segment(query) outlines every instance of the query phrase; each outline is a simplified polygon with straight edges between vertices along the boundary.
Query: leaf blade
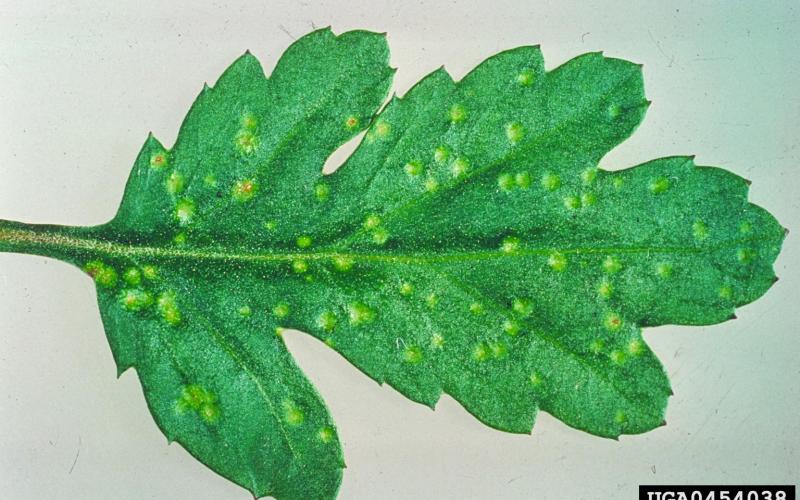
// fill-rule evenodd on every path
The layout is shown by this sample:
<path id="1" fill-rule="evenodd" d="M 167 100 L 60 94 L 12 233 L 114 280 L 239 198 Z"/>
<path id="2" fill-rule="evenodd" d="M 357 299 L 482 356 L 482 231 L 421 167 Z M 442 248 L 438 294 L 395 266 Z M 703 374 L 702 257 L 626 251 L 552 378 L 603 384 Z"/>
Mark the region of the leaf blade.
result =
<path id="1" fill-rule="evenodd" d="M 288 49 L 268 78 L 251 53 L 238 58 L 213 87 L 203 88 L 170 151 L 150 135 L 137 158 L 116 218 L 97 228 L 32 227 L 0 220 L 0 250 L 47 254 L 80 266 L 96 280 L 103 321 L 120 372 L 135 366 L 158 427 L 212 469 L 255 493 L 292 498 L 334 498 L 343 468 L 340 445 L 323 401 L 293 362 L 278 335 L 284 327 L 303 330 L 325 342 L 376 381 L 388 383 L 410 399 L 433 407 L 444 392 L 451 395 L 483 423 L 510 432 L 530 433 L 538 411 L 547 411 L 570 426 L 605 437 L 641 433 L 661 425 L 671 388 L 661 364 L 642 338 L 641 327 L 663 324 L 712 324 L 731 318 L 734 308 L 760 297 L 775 280 L 772 268 L 785 232 L 771 214 L 747 201 L 747 183 L 727 171 L 695 165 L 690 157 L 666 157 L 614 173 L 597 167 L 603 155 L 633 132 L 646 110 L 640 65 L 588 53 L 547 72 L 538 47 L 520 47 L 490 57 L 457 83 L 441 68 L 377 112 L 393 74 L 383 36 L 361 31 L 338 35 L 322 29 L 299 40 Z M 321 165 L 335 148 L 364 129 L 367 133 L 354 154 L 334 175 L 322 176 Z"/>

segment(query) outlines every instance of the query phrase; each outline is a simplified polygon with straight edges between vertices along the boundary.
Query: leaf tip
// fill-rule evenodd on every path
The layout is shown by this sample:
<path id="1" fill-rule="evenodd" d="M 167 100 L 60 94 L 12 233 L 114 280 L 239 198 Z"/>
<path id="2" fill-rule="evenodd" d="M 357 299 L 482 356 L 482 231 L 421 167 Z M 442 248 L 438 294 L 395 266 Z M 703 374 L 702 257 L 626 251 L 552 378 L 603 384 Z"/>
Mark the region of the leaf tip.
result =
<path id="1" fill-rule="evenodd" d="M 659 427 L 663 427 L 667 425 L 667 421 L 666 420 L 662 420 L 662 422 L 660 423 Z"/>
<path id="2" fill-rule="evenodd" d="M 151 152 L 156 151 L 167 150 L 158 139 L 157 139 L 152 131 L 149 131 L 143 147 L 143 151 L 147 150 L 148 154 Z"/>

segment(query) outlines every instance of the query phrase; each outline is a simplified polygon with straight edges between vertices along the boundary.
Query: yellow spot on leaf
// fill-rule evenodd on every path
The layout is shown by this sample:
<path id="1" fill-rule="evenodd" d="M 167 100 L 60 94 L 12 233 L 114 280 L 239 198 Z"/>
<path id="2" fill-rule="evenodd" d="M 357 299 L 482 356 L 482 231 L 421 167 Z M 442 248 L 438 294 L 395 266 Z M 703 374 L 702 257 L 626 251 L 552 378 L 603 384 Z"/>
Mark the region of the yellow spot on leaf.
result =
<path id="1" fill-rule="evenodd" d="M 454 160 L 450 167 L 451 174 L 454 178 L 458 178 L 464 175 L 468 171 L 469 167 L 469 162 L 464 158 L 459 157 Z"/>
<path id="2" fill-rule="evenodd" d="M 511 144 L 515 144 L 521 141 L 524 135 L 524 127 L 520 123 L 516 122 L 512 122 L 505 125 L 505 133 L 508 140 Z"/>
<path id="3" fill-rule="evenodd" d="M 374 133 L 376 137 L 382 138 L 388 136 L 391 130 L 391 126 L 384 120 L 378 120 L 374 127 Z"/>
<path id="4" fill-rule="evenodd" d="M 219 419 L 220 413 L 217 395 L 198 384 L 192 384 L 183 387 L 180 397 L 177 402 L 177 408 L 180 413 L 191 411 L 197 413 L 201 419 L 210 424 L 214 423 Z"/>
<path id="5" fill-rule="evenodd" d="M 258 190 L 258 186 L 255 180 L 251 179 L 243 179 L 235 182 L 232 188 L 231 194 L 233 199 L 238 202 L 246 202 L 252 199 Z"/>
<path id="6" fill-rule="evenodd" d="M 553 191 L 560 187 L 561 181 L 558 175 L 550 173 L 546 173 L 541 179 L 541 183 L 542 187 L 549 191 Z"/>
<path id="7" fill-rule="evenodd" d="M 333 264 L 335 269 L 342 272 L 349 271 L 352 267 L 354 263 L 354 259 L 348 256 L 341 255 L 337 255 L 332 258 Z"/>
<path id="8" fill-rule="evenodd" d="M 374 230 L 372 235 L 372 239 L 375 244 L 381 245 L 385 244 L 388 240 L 390 236 L 388 231 L 384 228 L 379 227 Z"/>
<path id="9" fill-rule="evenodd" d="M 435 308 L 439 301 L 439 296 L 435 293 L 430 293 L 425 299 L 426 305 L 431 309 Z"/>
<path id="10" fill-rule="evenodd" d="M 501 246 L 501 251 L 506 254 L 512 254 L 518 252 L 520 248 L 521 243 L 518 237 L 510 236 L 503 239 Z"/>
<path id="11" fill-rule="evenodd" d="M 553 270 L 557 272 L 561 272 L 565 270 L 568 263 L 566 257 L 562 254 L 558 252 L 554 252 L 549 255 L 547 262 L 547 265 Z"/>
<path id="12" fill-rule="evenodd" d="M 324 426 L 318 431 L 317 436 L 320 441 L 325 444 L 329 443 L 333 440 L 334 436 L 334 432 L 332 428 L 327 426 Z"/>
<path id="13" fill-rule="evenodd" d="M 593 168 L 588 168 L 584 170 L 581 174 L 581 178 L 584 184 L 590 185 L 595 182 L 598 172 L 597 168 Z"/>
<path id="14" fill-rule="evenodd" d="M 200 409 L 198 413 L 203 420 L 208 423 L 214 423 L 219 419 L 220 411 L 218 405 L 214 404 L 204 404 Z"/>
<path id="15" fill-rule="evenodd" d="M 137 286 L 141 283 L 142 277 L 142 273 L 136 268 L 132 267 L 127 269 L 123 275 L 125 282 L 132 286 Z"/>
<path id="16" fill-rule="evenodd" d="M 142 267 L 142 275 L 145 279 L 150 281 L 154 281 L 158 279 L 158 271 L 156 267 L 151 265 L 146 265 Z"/>
<path id="17" fill-rule="evenodd" d="M 516 186 L 522 189 L 528 189 L 532 183 L 532 179 L 531 175 L 527 172 L 520 172 L 515 175 L 514 179 Z"/>
<path id="18" fill-rule="evenodd" d="M 739 262 L 745 264 L 749 263 L 755 258 L 756 254 L 753 249 L 745 248 L 740 248 L 736 250 L 736 257 Z"/>
<path id="19" fill-rule="evenodd" d="M 622 269 L 622 265 L 621 261 L 617 258 L 613 256 L 607 256 L 602 263 L 602 267 L 605 272 L 609 274 L 613 274 L 618 272 Z"/>
<path id="20" fill-rule="evenodd" d="M 110 288 L 116 285 L 118 277 L 116 271 L 111 267 L 99 260 L 94 260 L 85 265 L 84 269 L 94 280 L 98 285 L 106 288 Z"/>
<path id="21" fill-rule="evenodd" d="M 153 301 L 153 297 L 151 293 L 140 289 L 127 289 L 120 292 L 119 300 L 124 309 L 135 312 L 136 311 L 140 311 L 152 305 Z"/>
<path id="22" fill-rule="evenodd" d="M 512 309 L 518 314 L 524 317 L 529 316 L 533 311 L 533 304 L 530 299 L 522 298 L 515 298 L 512 304 Z"/>
<path id="23" fill-rule="evenodd" d="M 275 305 L 273 309 L 273 313 L 276 317 L 280 318 L 284 318 L 288 316 L 290 312 L 290 308 L 288 304 L 284 303 L 280 303 Z"/>
<path id="24" fill-rule="evenodd" d="M 628 344 L 627 349 L 628 353 L 634 356 L 638 356 L 644 352 L 644 345 L 641 341 L 637 339 L 632 339 Z"/>
<path id="25" fill-rule="evenodd" d="M 434 177 L 430 176 L 428 176 L 425 181 L 424 186 L 425 191 L 429 192 L 433 192 L 437 191 L 439 187 L 439 183 Z"/>
<path id="26" fill-rule="evenodd" d="M 207 187 L 215 187 L 219 184 L 215 175 L 209 173 L 204 177 L 203 182 Z"/>
<path id="27" fill-rule="evenodd" d="M 410 364 L 416 364 L 423 360 L 423 353 L 420 347 L 416 346 L 409 346 L 404 349 L 403 354 L 403 361 Z"/>
<path id="28" fill-rule="evenodd" d="M 692 227 L 692 231 L 694 238 L 698 241 L 702 241 L 708 238 L 709 232 L 707 225 L 701 220 L 698 220 L 693 223 Z"/>
<path id="29" fill-rule="evenodd" d="M 380 216 L 373 214 L 366 217 L 363 226 L 366 229 L 373 229 L 379 226 L 381 222 Z"/>
<path id="30" fill-rule="evenodd" d="M 173 215 L 180 225 L 184 226 L 190 224 L 194 218 L 196 209 L 194 201 L 188 198 L 182 198 L 176 203 L 176 207 Z"/>
<path id="31" fill-rule="evenodd" d="M 357 326 L 374 321 L 376 315 L 374 311 L 366 305 L 360 302 L 350 303 L 348 307 L 348 312 L 350 324 Z"/>
<path id="32" fill-rule="evenodd" d="M 245 113 L 241 119 L 241 124 L 242 128 L 250 130 L 257 128 L 258 122 L 255 116 L 251 113 Z"/>
<path id="33" fill-rule="evenodd" d="M 493 358 L 498 359 L 504 358 L 508 354 L 508 349 L 506 345 L 502 342 L 494 342 L 488 345 L 491 352 Z"/>
<path id="34" fill-rule="evenodd" d="M 477 361 L 481 362 L 487 360 L 490 356 L 490 351 L 488 347 L 485 343 L 480 343 L 475 346 L 472 354 L 473 358 Z"/>
<path id="35" fill-rule="evenodd" d="M 168 192 L 173 195 L 181 193 L 185 187 L 185 179 L 183 175 L 176 171 L 173 171 L 164 183 Z"/>
<path id="36" fill-rule="evenodd" d="M 186 243 L 187 239 L 187 234 L 182 231 L 178 233 L 173 237 L 173 243 L 179 246 L 183 245 Z"/>
<path id="37" fill-rule="evenodd" d="M 412 160 L 407 163 L 404 167 L 404 171 L 410 176 L 415 177 L 420 175 L 423 170 L 423 166 L 420 162 L 416 160 Z"/>
<path id="38" fill-rule="evenodd" d="M 505 333 L 511 336 L 515 336 L 519 334 L 520 330 L 520 326 L 518 322 L 514 320 L 508 319 L 503 322 L 502 328 Z"/>
<path id="39" fill-rule="evenodd" d="M 443 145 L 437 147 L 434 151 L 434 158 L 435 162 L 440 163 L 445 163 L 448 159 L 450 154 L 448 148 Z"/>
<path id="40" fill-rule="evenodd" d="M 168 155 L 164 152 L 158 152 L 151 155 L 149 163 L 152 168 L 157 170 L 161 170 L 167 166 L 168 166 Z"/>
<path id="41" fill-rule="evenodd" d="M 297 426 L 302 425 L 305 419 L 305 416 L 301 409 L 292 401 L 287 400 L 283 402 L 284 419 L 288 425 Z"/>
<path id="42" fill-rule="evenodd" d="M 168 324 L 172 326 L 178 325 L 181 321 L 181 314 L 177 302 L 177 296 L 175 292 L 170 290 L 161 293 L 157 300 L 157 308 L 163 320 Z"/>
<path id="43" fill-rule="evenodd" d="M 657 276 L 664 279 L 671 277 L 673 273 L 673 266 L 669 263 L 663 262 L 657 264 L 655 270 Z"/>
<path id="44" fill-rule="evenodd" d="M 517 83 L 523 86 L 529 86 L 533 84 L 535 80 L 535 74 L 532 70 L 528 69 L 524 69 L 517 75 L 516 79 Z"/>
<path id="45" fill-rule="evenodd" d="M 461 122 L 465 120 L 467 115 L 466 110 L 463 105 L 459 104 L 453 104 L 449 111 L 449 118 L 452 123 L 457 123 Z"/>
<path id="46" fill-rule="evenodd" d="M 581 207 L 581 201 L 579 197 L 574 195 L 564 197 L 563 202 L 564 206 L 572 211 Z"/>
<path id="47" fill-rule="evenodd" d="M 292 261 L 292 268 L 294 272 L 300 274 L 305 273 L 308 269 L 308 263 L 304 260 L 300 259 L 296 259 Z"/>
<path id="48" fill-rule="evenodd" d="M 515 186 L 515 182 L 514 178 L 511 174 L 507 173 L 499 174 L 497 183 L 501 190 L 506 191 L 510 191 Z"/>
<path id="49" fill-rule="evenodd" d="M 241 129 L 234 138 L 234 145 L 241 155 L 252 155 L 258 147 L 260 142 L 257 136 L 250 130 L 246 129 Z"/>
<path id="50" fill-rule="evenodd" d="M 333 312 L 329 311 L 323 311 L 317 319 L 317 325 L 322 329 L 327 332 L 332 331 L 335 327 L 338 321 L 337 317 Z"/>
<path id="51" fill-rule="evenodd" d="M 752 231 L 752 225 L 750 222 L 744 221 L 739 226 L 739 230 L 740 234 L 745 234 L 743 235 L 750 234 Z"/>
<path id="52" fill-rule="evenodd" d="M 624 352 L 617 350 L 613 350 L 609 355 L 609 356 L 611 360 L 614 364 L 620 365 L 624 363 L 626 359 L 626 356 Z"/>
<path id="53" fill-rule="evenodd" d="M 320 202 L 325 202 L 328 198 L 330 193 L 330 189 L 328 185 L 324 183 L 319 183 L 314 187 L 314 192 L 316 199 Z"/>
<path id="54" fill-rule="evenodd" d="M 611 331 L 618 331 L 622 325 L 622 321 L 620 317 L 616 312 L 610 312 L 605 315 L 604 321 L 605 328 Z"/>
<path id="55" fill-rule="evenodd" d="M 669 180 L 665 177 L 659 177 L 652 180 L 648 186 L 651 193 L 656 194 L 660 194 L 666 192 L 670 188 L 670 184 Z"/>
<path id="56" fill-rule="evenodd" d="M 604 299 L 610 298 L 613 292 L 613 285 L 607 281 L 602 281 L 598 287 L 598 296 Z"/>
<path id="57" fill-rule="evenodd" d="M 357 116 L 353 115 L 349 115 L 345 120 L 345 126 L 348 130 L 352 130 L 356 129 L 359 125 L 360 121 Z"/>

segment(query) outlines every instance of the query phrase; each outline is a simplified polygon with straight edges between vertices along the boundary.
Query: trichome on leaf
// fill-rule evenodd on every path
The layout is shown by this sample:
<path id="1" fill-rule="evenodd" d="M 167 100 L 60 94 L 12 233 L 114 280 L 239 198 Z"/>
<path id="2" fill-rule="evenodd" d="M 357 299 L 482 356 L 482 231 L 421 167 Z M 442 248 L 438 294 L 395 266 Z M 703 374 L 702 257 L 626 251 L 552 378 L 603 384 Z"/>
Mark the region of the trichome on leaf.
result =
<path id="1" fill-rule="evenodd" d="M 259 495 L 301 499 L 336 497 L 344 462 L 335 427 L 320 396 L 295 364 L 280 335 L 284 329 L 299 329 L 321 339 L 376 381 L 388 383 L 410 399 L 433 407 L 446 392 L 489 427 L 528 434 L 540 409 L 571 426 L 606 438 L 644 432 L 661 425 L 671 388 L 661 364 L 642 339 L 641 327 L 668 324 L 704 325 L 728 320 L 736 307 L 759 298 L 776 279 L 772 268 L 785 231 L 768 212 L 747 202 L 747 181 L 722 169 L 696 166 L 692 157 L 668 157 L 614 173 L 597 167 L 602 157 L 634 131 L 647 109 L 640 65 L 590 52 L 547 72 L 538 47 L 519 47 L 490 57 L 457 83 L 441 68 L 381 108 L 393 77 L 385 36 L 360 30 L 336 36 L 327 28 L 302 37 L 285 52 L 268 79 L 254 56 L 246 53 L 196 99 L 171 150 L 150 135 L 134 164 L 119 211 L 109 223 L 95 227 L 35 226 L 0 220 L 0 251 L 47 255 L 81 267 L 95 280 L 102 319 L 120 373 L 134 366 L 155 420 L 163 433 L 218 473 Z M 367 130 L 356 151 L 334 174 L 322 175 L 324 161 L 339 145 Z"/>

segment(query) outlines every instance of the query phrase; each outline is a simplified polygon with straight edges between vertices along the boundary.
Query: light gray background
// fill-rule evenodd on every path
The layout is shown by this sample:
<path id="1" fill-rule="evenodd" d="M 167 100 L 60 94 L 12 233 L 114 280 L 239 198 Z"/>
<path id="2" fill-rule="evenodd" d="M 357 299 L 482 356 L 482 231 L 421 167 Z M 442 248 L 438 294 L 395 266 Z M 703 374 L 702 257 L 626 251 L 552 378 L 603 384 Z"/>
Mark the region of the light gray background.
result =
<path id="1" fill-rule="evenodd" d="M 664 155 L 695 153 L 699 163 L 725 167 L 752 180 L 751 197 L 792 230 L 775 267 L 782 280 L 761 300 L 738 311 L 739 320 L 708 328 L 668 327 L 649 329 L 645 335 L 666 366 L 676 394 L 670 401 L 666 427 L 616 442 L 579 433 L 542 413 L 532 436 L 505 434 L 483 426 L 446 396 L 434 412 L 374 383 L 324 345 L 298 332 L 286 336 L 290 348 L 325 398 L 341 431 L 348 465 L 340 498 L 635 498 L 638 483 L 784 483 L 797 481 L 800 469 L 800 414 L 798 300 L 800 296 L 798 142 L 800 109 L 799 16 L 797 2 L 516 2 L 495 0 L 483 3 L 379 1 L 336 3 L 187 2 L 137 1 L 0 1 L 0 218 L 33 222 L 89 225 L 104 222 L 114 214 L 131 164 L 149 129 L 171 145 L 184 115 L 204 81 L 214 82 L 224 68 L 249 47 L 269 70 L 293 38 L 330 23 L 336 32 L 359 28 L 388 32 L 399 94 L 443 62 L 457 78 L 495 51 L 540 42 L 549 69 L 583 52 L 598 50 L 644 64 L 647 95 L 654 102 L 637 134 L 606 157 L 602 165 L 616 169 Z M 0 498 L 19 499 L 247 499 L 248 493 L 205 469 L 177 445 L 168 446 L 148 414 L 134 371 L 117 380 L 89 280 L 76 269 L 44 258 L 2 254 L 0 258 Z"/>

